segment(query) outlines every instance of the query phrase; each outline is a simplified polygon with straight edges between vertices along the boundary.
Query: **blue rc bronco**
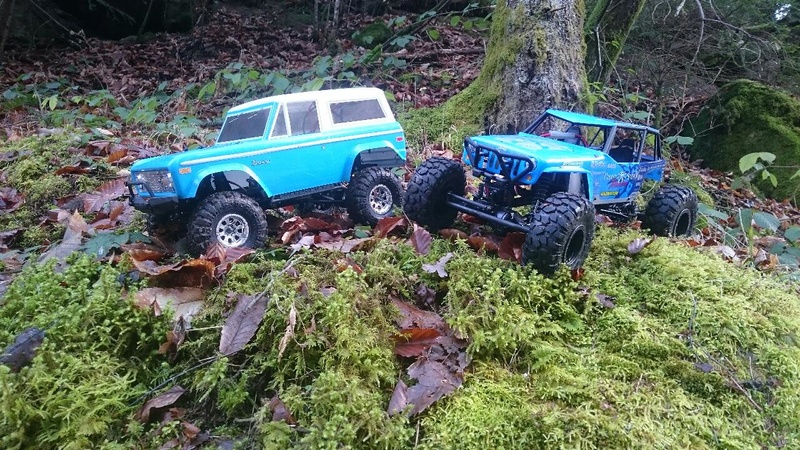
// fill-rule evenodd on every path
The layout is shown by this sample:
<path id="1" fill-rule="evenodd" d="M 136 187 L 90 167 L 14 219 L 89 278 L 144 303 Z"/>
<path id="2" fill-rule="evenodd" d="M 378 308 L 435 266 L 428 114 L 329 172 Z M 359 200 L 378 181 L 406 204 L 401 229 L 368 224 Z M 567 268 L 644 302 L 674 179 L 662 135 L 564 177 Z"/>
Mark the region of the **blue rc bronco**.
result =
<path id="1" fill-rule="evenodd" d="M 394 117 L 383 92 L 375 88 L 350 88 L 273 96 L 234 107 L 228 111 L 216 142 L 212 147 L 138 161 L 132 166 L 129 187 L 133 207 L 148 213 L 151 226 L 189 216 L 187 238 L 190 250 L 197 254 L 205 252 L 216 241 L 226 247 L 261 247 L 266 239 L 267 225 L 264 209 L 292 205 L 305 208 L 316 206 L 345 205 L 354 221 L 374 225 L 403 202 L 400 179 L 389 169 L 405 166 L 406 146 L 403 130 Z"/>
<path id="2" fill-rule="evenodd" d="M 522 260 L 544 273 L 553 273 L 562 263 L 573 269 L 580 266 L 588 254 L 593 236 L 596 210 L 616 220 L 632 220 L 641 216 L 642 225 L 658 235 L 683 236 L 692 232 L 697 216 L 696 194 L 688 187 L 666 184 L 656 192 L 642 213 L 635 202 L 645 180 L 662 181 L 665 167 L 660 133 L 653 128 L 571 112 L 548 110 L 518 135 L 487 135 L 465 139 L 462 160 L 482 182 L 473 196 L 466 196 L 466 174 L 458 162 L 442 158 L 431 158 L 417 168 L 407 187 L 404 209 L 408 217 L 433 230 L 450 226 L 459 211 L 481 219 L 498 228 L 526 233 Z"/>

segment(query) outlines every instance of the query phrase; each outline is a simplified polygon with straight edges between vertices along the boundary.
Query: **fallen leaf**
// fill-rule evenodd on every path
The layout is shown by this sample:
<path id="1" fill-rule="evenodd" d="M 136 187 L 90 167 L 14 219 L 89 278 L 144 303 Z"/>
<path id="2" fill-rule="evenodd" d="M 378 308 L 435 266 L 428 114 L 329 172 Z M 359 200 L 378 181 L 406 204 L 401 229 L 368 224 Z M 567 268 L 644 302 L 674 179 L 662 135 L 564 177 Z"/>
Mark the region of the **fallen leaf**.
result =
<path id="1" fill-rule="evenodd" d="M 235 353 L 242 349 L 252 338 L 255 334 L 262 320 L 267 307 L 268 299 L 262 295 L 253 296 L 238 294 L 236 307 L 226 321 L 222 329 L 219 350 L 222 355 L 229 355 Z"/>
<path id="2" fill-rule="evenodd" d="M 432 242 L 432 238 L 430 233 L 426 230 L 418 225 L 414 224 L 414 229 L 409 239 L 409 242 L 416 252 L 416 253 L 421 255 L 425 255 L 429 253 Z"/>
<path id="3" fill-rule="evenodd" d="M 371 238 L 359 238 L 357 239 L 347 239 L 339 241 L 325 242 L 315 242 L 314 246 L 318 248 L 339 251 L 343 253 L 349 253 L 356 250 L 363 244 L 367 242 L 371 241 Z"/>
<path id="4" fill-rule="evenodd" d="M 456 229 L 439 229 L 439 235 L 446 239 L 451 241 L 462 240 L 468 240 L 468 235 L 464 231 Z"/>
<path id="5" fill-rule="evenodd" d="M 422 268 L 425 272 L 432 273 L 437 273 L 440 278 L 446 278 L 448 275 L 445 269 L 446 263 L 453 257 L 453 253 L 448 253 L 433 264 L 423 264 Z"/>
<path id="6" fill-rule="evenodd" d="M 615 298 L 601 293 L 597 293 L 596 292 L 595 297 L 600 305 L 606 308 L 612 309 L 616 306 L 613 301 Z"/>
<path id="7" fill-rule="evenodd" d="M 403 412 L 408 405 L 408 400 L 407 396 L 408 386 L 401 380 L 399 380 L 394 390 L 388 406 L 387 411 L 390 416 Z"/>
<path id="8" fill-rule="evenodd" d="M 502 259 L 510 260 L 521 263 L 522 259 L 522 248 L 526 238 L 525 233 L 517 232 L 510 232 L 505 236 L 500 245 L 498 251 L 498 256 Z"/>
<path id="9" fill-rule="evenodd" d="M 408 403 L 413 405 L 411 412 L 412 415 L 419 414 L 435 402 L 444 396 L 449 394 L 456 390 L 463 382 L 463 376 L 452 371 L 441 362 L 432 360 L 427 358 L 421 358 L 408 368 L 408 373 L 410 377 L 417 380 L 417 384 L 408 388 L 406 393 Z"/>
<path id="10" fill-rule="evenodd" d="M 479 236 L 470 236 L 467 240 L 468 245 L 472 248 L 480 253 L 481 252 L 497 253 L 499 249 L 498 245 L 486 236 Z"/>
<path id="11" fill-rule="evenodd" d="M 178 385 L 176 385 L 167 391 L 147 401 L 135 414 L 135 418 L 142 423 L 148 423 L 150 420 L 150 415 L 152 410 L 167 407 L 173 404 L 182 396 L 185 391 L 185 389 Z"/>
<path id="12" fill-rule="evenodd" d="M 140 290 L 134 294 L 134 302 L 140 309 L 148 309 L 153 308 L 160 316 L 160 312 L 169 307 L 174 313 L 173 320 L 185 320 L 187 328 L 189 327 L 193 316 L 200 312 L 203 308 L 205 291 L 199 288 L 193 287 L 163 288 L 156 287 L 151 288 L 145 288 Z"/>
<path id="13" fill-rule="evenodd" d="M 379 238 L 383 238 L 389 235 L 393 231 L 399 227 L 404 227 L 408 225 L 404 217 L 400 217 L 388 217 L 380 219 L 377 224 L 373 230 L 373 236 Z"/>
<path id="14" fill-rule="evenodd" d="M 394 352 L 400 356 L 409 357 L 417 357 L 422 355 L 429 350 L 432 345 L 436 344 L 438 339 L 442 334 L 437 329 L 423 328 L 414 328 L 410 329 L 403 329 L 394 337 L 395 343 Z"/>
<path id="15" fill-rule="evenodd" d="M 83 197 L 83 206 L 84 212 L 90 213 L 100 211 L 107 202 L 118 198 L 127 192 L 127 188 L 125 184 L 126 180 L 125 178 L 118 178 L 102 184 L 95 193 L 87 194 Z"/>
<path id="16" fill-rule="evenodd" d="M 443 318 L 435 312 L 423 310 L 403 301 L 396 299 L 392 299 L 392 304 L 399 310 L 399 316 L 396 322 L 400 329 L 409 329 L 414 328 L 433 329 L 439 331 L 441 335 L 447 334 L 449 329 Z"/>
<path id="17" fill-rule="evenodd" d="M 287 326 L 279 344 L 279 349 L 278 360 L 280 360 L 287 346 L 289 341 L 294 335 L 294 330 L 296 325 L 297 315 L 297 311 L 293 303 L 290 308 L 289 314 L 287 320 Z"/>
<path id="18" fill-rule="evenodd" d="M 269 401 L 268 406 L 273 413 L 272 418 L 272 422 L 278 422 L 282 421 L 290 425 L 295 425 L 296 421 L 293 417 L 290 412 L 286 406 L 282 401 L 277 394 Z"/>
<path id="19" fill-rule="evenodd" d="M 713 371 L 714 369 L 712 364 L 708 363 L 694 363 L 695 368 L 699 371 L 703 373 L 709 373 Z"/>
<path id="20" fill-rule="evenodd" d="M 133 260 L 140 261 L 158 261 L 164 258 L 166 254 L 162 248 L 140 242 L 122 245 L 121 249 L 129 254 Z"/>
<path id="21" fill-rule="evenodd" d="M 647 238 L 637 238 L 628 244 L 627 249 L 629 254 L 633 255 L 637 254 L 652 243 L 655 239 Z"/>
<path id="22" fill-rule="evenodd" d="M 45 332 L 38 328 L 32 327 L 24 330 L 15 338 L 14 342 L 5 348 L 0 356 L 0 364 L 8 366 L 12 372 L 18 372 L 32 361 L 36 354 L 37 350 L 42 343 L 45 337 Z"/>

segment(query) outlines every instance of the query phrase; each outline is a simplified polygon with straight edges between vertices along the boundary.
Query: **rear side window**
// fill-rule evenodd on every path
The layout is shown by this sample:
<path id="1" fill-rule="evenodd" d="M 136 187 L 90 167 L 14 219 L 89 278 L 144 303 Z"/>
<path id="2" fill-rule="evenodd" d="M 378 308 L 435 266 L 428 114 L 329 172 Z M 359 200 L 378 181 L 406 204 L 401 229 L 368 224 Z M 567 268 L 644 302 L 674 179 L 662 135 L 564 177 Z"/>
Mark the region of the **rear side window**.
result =
<path id="1" fill-rule="evenodd" d="M 331 103 L 331 112 L 334 124 L 338 124 L 359 121 L 385 118 L 385 114 L 377 98 L 369 100 L 348 101 Z"/>
<path id="2" fill-rule="evenodd" d="M 284 112 L 284 108 L 285 107 L 281 106 L 278 111 L 273 128 L 272 135 L 274 137 L 286 136 L 288 133 Z"/>
<path id="3" fill-rule="evenodd" d="M 315 101 L 306 101 L 302 102 L 287 103 L 287 105 L 292 136 L 320 132 L 318 115 Z"/>
<path id="4" fill-rule="evenodd" d="M 220 132 L 217 142 L 226 142 L 263 136 L 270 113 L 271 108 L 266 108 L 260 110 L 242 113 L 230 116 L 228 116 Z"/>

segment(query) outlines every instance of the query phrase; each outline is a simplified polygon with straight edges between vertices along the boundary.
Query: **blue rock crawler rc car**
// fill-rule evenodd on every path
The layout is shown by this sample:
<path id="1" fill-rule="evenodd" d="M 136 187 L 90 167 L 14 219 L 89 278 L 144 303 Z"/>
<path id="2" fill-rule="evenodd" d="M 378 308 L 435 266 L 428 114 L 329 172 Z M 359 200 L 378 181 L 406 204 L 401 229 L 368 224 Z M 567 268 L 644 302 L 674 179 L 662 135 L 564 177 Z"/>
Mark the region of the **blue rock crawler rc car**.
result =
<path id="1" fill-rule="evenodd" d="M 526 233 L 522 258 L 523 264 L 530 264 L 542 273 L 553 273 L 562 263 L 573 269 L 581 266 L 588 254 L 594 233 L 595 211 L 603 213 L 616 220 L 632 220 L 640 216 L 643 225 L 657 235 L 682 236 L 691 234 L 697 217 L 697 201 L 695 193 L 688 187 L 666 184 L 657 191 L 642 213 L 635 202 L 645 180 L 662 181 L 665 166 L 660 133 L 653 128 L 571 112 L 548 110 L 518 135 L 475 136 L 465 139 L 462 160 L 482 182 L 471 199 L 466 196 L 466 178 L 462 165 L 455 161 L 442 158 L 430 158 L 417 168 L 407 186 L 404 209 L 409 218 L 434 231 L 452 225 L 459 211 L 477 217 L 498 228 Z"/>
<path id="2" fill-rule="evenodd" d="M 152 158 L 136 162 L 132 167 L 129 185 L 132 206 L 147 213 L 153 225 L 180 217 L 189 217 L 187 238 L 190 250 L 197 254 L 205 252 L 211 243 L 218 242 L 227 247 L 261 247 L 266 240 L 267 224 L 264 209 L 292 205 L 302 208 L 326 205 L 345 205 L 354 221 L 374 225 L 378 220 L 391 214 L 393 206 L 402 204 L 402 187 L 398 178 L 389 168 L 405 166 L 406 146 L 403 130 L 394 117 L 383 92 L 375 88 L 350 88 L 273 96 L 234 107 L 228 111 L 215 145 L 208 148 Z"/>

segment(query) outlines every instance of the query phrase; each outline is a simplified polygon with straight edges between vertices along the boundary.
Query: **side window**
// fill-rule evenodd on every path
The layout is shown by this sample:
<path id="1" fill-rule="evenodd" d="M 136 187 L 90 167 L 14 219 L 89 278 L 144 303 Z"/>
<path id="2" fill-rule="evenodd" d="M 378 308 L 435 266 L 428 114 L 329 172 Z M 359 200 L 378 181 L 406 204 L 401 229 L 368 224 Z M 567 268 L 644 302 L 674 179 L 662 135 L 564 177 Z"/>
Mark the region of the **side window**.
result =
<path id="1" fill-rule="evenodd" d="M 315 101 L 305 101 L 303 102 L 296 102 L 287 104 L 292 135 L 299 135 L 320 132 L 318 115 Z"/>
<path id="2" fill-rule="evenodd" d="M 226 119 L 220 132 L 217 142 L 226 142 L 263 136 L 270 113 L 271 108 L 265 108 L 260 110 L 242 113 L 234 115 L 229 115 Z"/>
<path id="3" fill-rule="evenodd" d="M 282 105 L 278 110 L 271 136 L 274 137 L 279 137 L 288 135 L 286 120 L 284 112 L 284 108 Z"/>
<path id="4" fill-rule="evenodd" d="M 648 132 L 645 139 L 642 153 L 641 162 L 653 161 L 660 158 L 660 155 L 657 154 L 657 141 L 659 138 L 656 134 Z"/>
<path id="5" fill-rule="evenodd" d="M 638 162 L 639 152 L 641 147 L 643 132 L 624 128 L 617 128 L 611 148 L 609 150 L 609 155 L 618 162 L 623 163 Z"/>
<path id="6" fill-rule="evenodd" d="M 376 99 L 371 99 L 367 100 L 363 100 L 339 102 L 330 103 L 331 112 L 334 124 L 338 124 L 359 121 L 385 118 L 385 114 L 381 107 L 380 102 Z"/>

